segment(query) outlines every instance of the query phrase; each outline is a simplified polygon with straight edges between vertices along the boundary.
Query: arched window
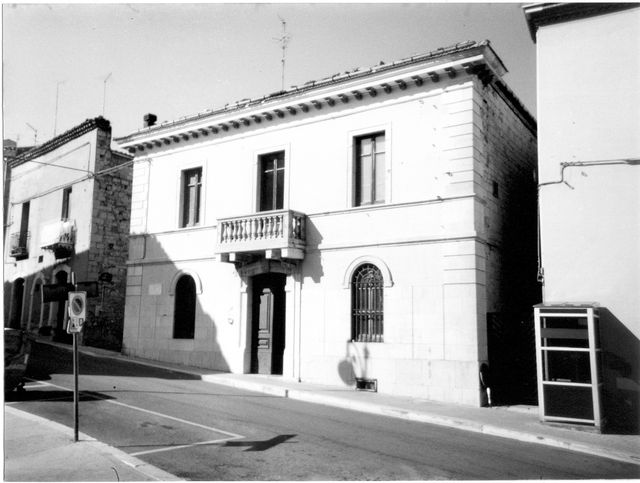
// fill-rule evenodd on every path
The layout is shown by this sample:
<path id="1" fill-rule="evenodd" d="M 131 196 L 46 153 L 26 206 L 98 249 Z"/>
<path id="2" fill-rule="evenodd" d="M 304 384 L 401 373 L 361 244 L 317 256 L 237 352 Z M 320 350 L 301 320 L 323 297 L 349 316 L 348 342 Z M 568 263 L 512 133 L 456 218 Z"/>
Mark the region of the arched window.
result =
<path id="1" fill-rule="evenodd" d="M 178 280 L 175 287 L 174 329 L 174 338 L 179 339 L 193 339 L 195 330 L 196 296 L 196 286 L 193 278 L 188 275 L 183 275 Z"/>
<path id="2" fill-rule="evenodd" d="M 383 292 L 384 280 L 381 271 L 374 264 L 366 263 L 359 266 L 354 272 L 351 285 L 352 311 L 352 340 L 359 342 L 383 342 L 383 324 L 384 320 L 383 301 Z"/>

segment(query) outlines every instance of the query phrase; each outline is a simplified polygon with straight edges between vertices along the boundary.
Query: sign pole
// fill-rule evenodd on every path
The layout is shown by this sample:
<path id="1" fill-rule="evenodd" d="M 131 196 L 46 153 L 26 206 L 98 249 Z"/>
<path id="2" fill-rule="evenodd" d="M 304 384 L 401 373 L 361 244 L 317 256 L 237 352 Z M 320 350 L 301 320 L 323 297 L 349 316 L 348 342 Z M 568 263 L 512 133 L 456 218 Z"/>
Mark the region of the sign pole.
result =
<path id="1" fill-rule="evenodd" d="M 75 282 L 75 277 L 72 271 L 72 283 L 74 287 L 74 291 L 68 293 L 68 300 L 69 322 L 67 326 L 67 332 L 73 335 L 73 362 L 74 384 L 74 441 L 78 442 L 79 414 L 79 398 L 78 383 L 79 367 L 78 336 L 86 319 L 87 309 L 87 291 L 77 291 L 77 286 Z"/>
<path id="2" fill-rule="evenodd" d="M 78 378 L 79 369 L 78 352 L 78 333 L 74 331 L 72 335 L 73 339 L 73 361 L 74 383 L 74 442 L 79 442 L 79 401 Z M 75 277 L 75 273 L 71 272 L 73 286 L 75 291 L 77 289 Z"/>
<path id="3" fill-rule="evenodd" d="M 78 443 L 79 437 L 78 438 L 79 429 L 79 407 L 78 374 L 79 370 L 78 351 L 78 333 L 73 333 L 73 360 L 74 382 L 74 441 Z"/>

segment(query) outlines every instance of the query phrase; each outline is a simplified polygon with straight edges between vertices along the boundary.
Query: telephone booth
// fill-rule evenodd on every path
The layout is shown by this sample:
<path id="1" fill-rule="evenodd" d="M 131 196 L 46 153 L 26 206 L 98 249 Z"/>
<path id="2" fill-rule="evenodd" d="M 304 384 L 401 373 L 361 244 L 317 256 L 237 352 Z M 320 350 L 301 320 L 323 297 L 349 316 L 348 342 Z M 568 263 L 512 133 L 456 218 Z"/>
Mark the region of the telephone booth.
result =
<path id="1" fill-rule="evenodd" d="M 601 355 L 599 339 L 599 311 L 598 304 L 541 304 L 534 306 L 539 409 L 541 421 L 589 425 L 601 430 L 603 423 L 601 412 Z"/>

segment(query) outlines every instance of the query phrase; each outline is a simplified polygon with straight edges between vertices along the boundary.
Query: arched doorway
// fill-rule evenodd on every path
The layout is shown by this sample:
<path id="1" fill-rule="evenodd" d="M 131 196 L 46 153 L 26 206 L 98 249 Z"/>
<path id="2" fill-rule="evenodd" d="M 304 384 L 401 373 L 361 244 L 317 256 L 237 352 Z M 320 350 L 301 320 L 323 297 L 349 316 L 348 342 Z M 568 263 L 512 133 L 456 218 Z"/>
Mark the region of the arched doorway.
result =
<path id="1" fill-rule="evenodd" d="M 66 333 L 66 327 L 63 325 L 66 319 L 65 308 L 66 306 L 65 301 L 57 301 L 55 332 L 54 337 L 55 341 L 66 343 L 71 343 L 72 339 L 71 335 Z M 54 276 L 57 285 L 67 285 L 68 273 L 64 270 L 59 270 Z"/>
<path id="2" fill-rule="evenodd" d="M 177 339 L 193 339 L 195 335 L 196 301 L 196 285 L 194 279 L 188 275 L 182 275 L 177 281 L 175 288 L 174 326 L 173 337 Z"/>
<path id="3" fill-rule="evenodd" d="M 43 274 L 38 274 L 34 280 L 32 286 L 30 293 L 30 300 L 29 319 L 27 325 L 27 329 L 30 330 L 41 327 L 45 315 L 44 312 L 45 307 L 43 303 L 42 292 L 42 286 L 44 285 L 45 281 Z"/>
<path id="4" fill-rule="evenodd" d="M 22 317 L 24 296 L 24 287 L 25 281 L 23 278 L 19 278 L 14 281 L 12 290 L 11 313 L 9 323 L 9 327 L 20 330 Z"/>

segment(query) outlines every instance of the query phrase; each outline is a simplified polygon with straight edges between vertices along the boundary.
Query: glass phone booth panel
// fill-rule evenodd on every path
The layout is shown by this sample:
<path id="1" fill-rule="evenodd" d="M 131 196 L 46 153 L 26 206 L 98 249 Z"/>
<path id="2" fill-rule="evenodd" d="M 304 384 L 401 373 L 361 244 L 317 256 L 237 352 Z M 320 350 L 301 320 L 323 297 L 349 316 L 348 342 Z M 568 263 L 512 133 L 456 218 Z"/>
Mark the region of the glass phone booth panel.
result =
<path id="1" fill-rule="evenodd" d="M 597 304 L 539 304 L 534 307 L 536 339 L 536 352 L 540 420 L 592 425 L 599 430 L 602 426 L 600 395 L 602 380 L 601 373 L 599 333 L 599 310 Z"/>

